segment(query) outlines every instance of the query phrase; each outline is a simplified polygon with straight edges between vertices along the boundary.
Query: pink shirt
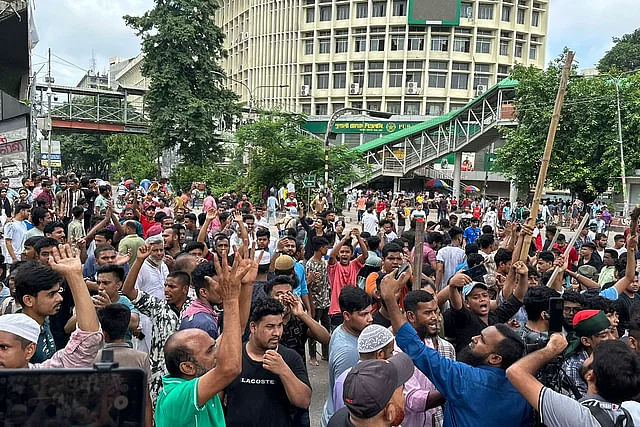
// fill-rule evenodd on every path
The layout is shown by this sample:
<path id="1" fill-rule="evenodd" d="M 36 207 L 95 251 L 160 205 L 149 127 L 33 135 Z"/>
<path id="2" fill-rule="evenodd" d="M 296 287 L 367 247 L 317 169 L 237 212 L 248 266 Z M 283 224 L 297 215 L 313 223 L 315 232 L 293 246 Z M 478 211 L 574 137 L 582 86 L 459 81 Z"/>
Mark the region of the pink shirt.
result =
<path id="1" fill-rule="evenodd" d="M 29 369 L 74 368 L 91 368 L 95 361 L 98 351 L 103 347 L 103 335 L 101 331 L 89 332 L 77 328 L 71 335 L 70 339 L 66 346 L 62 349 L 57 351 L 50 359 L 38 364 L 29 364 Z"/>
<path id="2" fill-rule="evenodd" d="M 427 263 L 431 264 L 436 262 L 436 253 L 427 243 L 423 243 L 423 264 Z M 415 247 L 411 252 L 412 260 L 415 252 Z"/>
<path id="3" fill-rule="evenodd" d="M 211 209 L 217 209 L 217 205 L 213 196 L 208 196 L 204 198 L 203 203 L 203 209 L 202 211 L 206 213 L 207 212 Z"/>
<path id="4" fill-rule="evenodd" d="M 347 286 L 356 286 L 356 278 L 359 271 L 364 265 L 358 257 L 350 262 L 348 266 L 344 266 L 338 262 L 328 265 L 328 273 L 331 286 L 331 295 L 329 311 L 329 315 L 341 313 L 338 301 L 341 289 Z"/>

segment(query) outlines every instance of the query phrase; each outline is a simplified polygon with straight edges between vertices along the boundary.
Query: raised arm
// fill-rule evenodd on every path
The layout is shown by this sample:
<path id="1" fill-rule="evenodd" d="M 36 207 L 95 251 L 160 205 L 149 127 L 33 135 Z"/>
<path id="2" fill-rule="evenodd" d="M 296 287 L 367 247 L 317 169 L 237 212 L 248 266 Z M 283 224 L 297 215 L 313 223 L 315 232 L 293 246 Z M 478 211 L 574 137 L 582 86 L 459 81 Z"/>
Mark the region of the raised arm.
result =
<path id="1" fill-rule="evenodd" d="M 453 309 L 457 310 L 461 310 L 463 307 L 463 300 L 462 295 L 458 288 L 461 288 L 468 284 L 472 282 L 472 279 L 464 273 L 459 272 L 452 276 L 448 283 L 449 293 L 449 300 Z"/>
<path id="2" fill-rule="evenodd" d="M 82 266 L 78 253 L 74 254 L 71 245 L 66 245 L 59 245 L 58 248 L 54 248 L 50 257 L 49 262 L 52 269 L 62 275 L 66 280 L 72 294 L 76 310 L 76 317 L 78 328 L 86 332 L 99 332 L 100 326 L 94 305 L 88 290 L 84 282 L 82 274 Z"/>
<path id="3" fill-rule="evenodd" d="M 334 247 L 331 251 L 330 256 L 328 262 L 329 265 L 333 265 L 337 262 L 336 258 L 339 252 L 343 245 L 347 243 L 351 238 L 352 232 L 348 232 Z"/>
<path id="4" fill-rule="evenodd" d="M 517 262 L 513 264 L 513 268 L 516 278 L 517 283 L 513 291 L 513 295 L 522 303 L 528 288 L 528 269 L 525 263 L 521 261 L 517 261 Z M 505 300 L 507 297 L 505 294 Z"/>
<path id="5" fill-rule="evenodd" d="M 208 247 L 206 243 L 206 235 L 207 237 L 209 227 L 212 221 L 218 216 L 217 209 L 208 209 L 206 216 L 205 221 L 201 228 L 200 227 L 199 233 L 197 237 L 197 241 L 203 243 L 205 247 L 203 251 L 203 257 L 207 256 L 209 251 Z"/>
<path id="6" fill-rule="evenodd" d="M 365 264 L 368 257 L 368 252 L 367 245 L 364 240 L 361 236 L 360 234 L 360 230 L 357 228 L 353 228 L 352 234 L 357 238 L 358 245 L 360 246 L 362 252 L 360 256 L 359 257 L 360 262 L 364 265 Z"/>
<path id="7" fill-rule="evenodd" d="M 625 276 L 617 281 L 614 286 L 618 292 L 618 296 L 622 294 L 629 284 L 633 282 L 635 278 L 636 268 L 636 263 L 635 254 L 637 250 L 638 242 L 638 235 L 630 235 L 627 241 L 627 247 Z"/>
<path id="8" fill-rule="evenodd" d="M 137 253 L 137 257 L 128 274 L 123 285 L 122 291 L 124 295 L 128 297 L 132 301 L 136 299 L 138 295 L 138 291 L 135 287 L 136 281 L 141 268 L 146 259 L 151 253 L 151 246 L 146 244 L 138 248 Z"/>
<path id="9" fill-rule="evenodd" d="M 320 342 L 321 344 L 328 345 L 331 337 L 326 328 L 312 318 L 308 312 L 304 311 L 304 306 L 301 299 L 292 294 L 285 297 L 285 303 L 290 307 L 291 313 L 303 322 L 308 328 L 308 333 L 310 337 Z"/>

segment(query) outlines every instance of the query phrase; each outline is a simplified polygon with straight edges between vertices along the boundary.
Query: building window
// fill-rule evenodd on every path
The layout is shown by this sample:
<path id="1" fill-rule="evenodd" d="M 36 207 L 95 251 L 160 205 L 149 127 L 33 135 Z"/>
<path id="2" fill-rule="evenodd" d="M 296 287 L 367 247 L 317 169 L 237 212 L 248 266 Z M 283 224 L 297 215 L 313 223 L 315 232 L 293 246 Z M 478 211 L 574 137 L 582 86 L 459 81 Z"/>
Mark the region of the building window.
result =
<path id="1" fill-rule="evenodd" d="M 385 37 L 383 36 L 371 36 L 370 41 L 370 51 L 384 51 L 384 47 Z"/>
<path id="2" fill-rule="evenodd" d="M 330 21 L 331 19 L 331 15 L 332 9 L 331 11 L 331 6 L 323 6 L 321 7 L 320 8 L 320 21 Z"/>
<path id="3" fill-rule="evenodd" d="M 469 63 L 465 62 L 453 62 L 452 65 L 452 70 L 459 71 L 469 71 Z"/>
<path id="4" fill-rule="evenodd" d="M 535 27 L 539 27 L 540 12 L 536 11 L 533 11 L 532 14 L 532 20 L 531 25 Z"/>
<path id="5" fill-rule="evenodd" d="M 357 84 L 359 84 L 360 88 L 363 88 L 364 86 L 364 74 L 362 73 L 354 73 L 352 76 L 352 83 Z"/>
<path id="6" fill-rule="evenodd" d="M 333 76 L 333 88 L 336 89 L 344 89 L 346 86 L 346 73 L 334 73 Z"/>
<path id="7" fill-rule="evenodd" d="M 382 17 L 386 16 L 386 1 L 384 2 L 373 2 L 372 5 L 372 17 Z"/>
<path id="8" fill-rule="evenodd" d="M 481 85 L 485 87 L 486 89 L 489 85 L 489 76 L 481 75 L 475 75 L 474 80 L 473 89 L 477 89 L 478 86 Z"/>
<path id="9" fill-rule="evenodd" d="M 334 71 L 346 71 L 346 64 L 345 62 L 342 62 L 338 63 L 334 63 Z"/>
<path id="10" fill-rule="evenodd" d="M 476 42 L 476 53 L 483 53 L 487 54 L 491 52 L 491 39 L 483 38 L 478 38 Z"/>
<path id="11" fill-rule="evenodd" d="M 504 56 L 508 56 L 509 54 L 509 50 L 510 42 L 508 41 L 500 41 L 499 52 L 500 55 Z"/>
<path id="12" fill-rule="evenodd" d="M 311 7 L 313 8 L 307 8 L 306 11 L 306 23 L 311 23 L 315 21 L 315 8 Z"/>
<path id="13" fill-rule="evenodd" d="M 375 71 L 375 72 L 370 71 L 368 74 L 368 88 L 382 88 L 383 73 L 379 71 Z"/>
<path id="14" fill-rule="evenodd" d="M 529 55 L 529 59 L 534 60 L 538 59 L 537 58 L 537 47 L 536 45 L 532 45 L 530 46 Z"/>
<path id="15" fill-rule="evenodd" d="M 473 7 L 472 3 L 463 2 L 462 4 L 461 2 L 461 17 L 464 17 L 468 19 L 473 19 Z"/>
<path id="16" fill-rule="evenodd" d="M 317 89 L 328 89 L 329 87 L 329 74 L 318 74 L 317 77 Z"/>
<path id="17" fill-rule="evenodd" d="M 446 86 L 446 81 L 447 73 L 441 72 L 429 72 L 428 77 L 428 86 L 432 88 L 445 88 Z"/>
<path id="18" fill-rule="evenodd" d="M 425 42 L 424 36 L 409 35 L 408 50 L 411 51 L 423 51 L 424 49 L 424 40 Z"/>
<path id="19" fill-rule="evenodd" d="M 308 74 L 309 75 L 304 75 L 302 76 L 303 80 L 303 85 L 308 85 L 310 88 L 312 80 L 312 75 Z"/>
<path id="20" fill-rule="evenodd" d="M 301 109 L 302 107 L 302 113 L 308 115 L 312 114 L 311 113 L 311 104 L 302 104 Z"/>
<path id="21" fill-rule="evenodd" d="M 387 105 L 386 110 L 389 113 L 398 115 L 401 114 L 401 102 L 387 102 L 386 105 Z"/>
<path id="22" fill-rule="evenodd" d="M 456 111 L 461 109 L 465 107 L 466 104 L 462 103 L 451 103 L 449 108 L 450 112 Z"/>
<path id="23" fill-rule="evenodd" d="M 332 112 L 334 112 L 334 113 L 339 110 L 343 108 L 344 108 L 345 104 L 343 103 L 332 103 Z"/>
<path id="24" fill-rule="evenodd" d="M 509 74 L 509 66 L 507 65 L 500 65 L 502 64 L 498 65 L 498 73 L 501 74 Z"/>
<path id="25" fill-rule="evenodd" d="M 412 82 L 417 83 L 417 87 L 422 87 L 421 81 L 422 79 L 422 72 L 420 71 L 407 71 L 406 76 L 406 81 L 407 83 Z"/>
<path id="26" fill-rule="evenodd" d="M 318 115 L 327 115 L 328 113 L 328 105 L 325 103 L 315 104 L 315 114 Z"/>
<path id="27" fill-rule="evenodd" d="M 384 64 L 385 63 L 376 61 L 374 62 L 370 61 L 368 66 L 369 70 L 381 70 L 384 68 Z"/>
<path id="28" fill-rule="evenodd" d="M 358 109 L 362 109 L 363 104 L 362 101 L 355 101 L 351 102 L 351 107 L 354 108 Z"/>
<path id="29" fill-rule="evenodd" d="M 397 88 L 402 87 L 402 83 L 403 75 L 402 71 L 390 71 L 388 74 L 389 88 Z"/>
<path id="30" fill-rule="evenodd" d="M 366 51 L 366 37 L 364 36 L 359 36 L 355 38 L 355 44 L 354 51 L 357 52 L 362 52 Z"/>
<path id="31" fill-rule="evenodd" d="M 515 54 L 514 52 L 515 57 L 517 57 L 521 58 L 522 56 L 523 47 L 523 43 L 516 43 L 515 46 Z"/>
<path id="32" fill-rule="evenodd" d="M 444 103 L 432 102 L 430 102 L 426 104 L 427 111 L 427 115 L 432 116 L 439 116 L 443 114 L 444 112 Z"/>
<path id="33" fill-rule="evenodd" d="M 404 114 L 407 115 L 420 115 L 420 102 L 405 102 L 404 110 Z"/>
<path id="34" fill-rule="evenodd" d="M 344 20 L 349 19 L 349 9 L 350 5 L 339 5 L 336 7 L 337 13 L 336 19 L 339 20 Z"/>
<path id="35" fill-rule="evenodd" d="M 429 61 L 429 69 L 436 69 L 443 70 L 447 70 L 448 67 L 448 63 L 444 61 Z"/>
<path id="36" fill-rule="evenodd" d="M 449 38 L 446 36 L 432 36 L 431 43 L 431 50 L 434 51 L 438 51 L 447 52 L 448 50 L 448 44 Z"/>
<path id="37" fill-rule="evenodd" d="M 483 19 L 492 20 L 493 18 L 493 8 L 494 8 L 492 4 L 480 4 L 478 8 L 478 19 Z"/>
<path id="38" fill-rule="evenodd" d="M 304 41 L 305 49 L 305 55 L 309 55 L 313 54 L 314 40 L 306 40 Z"/>
<path id="39" fill-rule="evenodd" d="M 502 15 L 501 20 L 509 23 L 510 19 L 511 6 L 506 6 L 505 4 L 502 9 Z"/>
<path id="40" fill-rule="evenodd" d="M 365 63 L 363 62 L 352 62 L 351 65 L 351 69 L 354 70 L 364 70 L 365 68 Z"/>
<path id="41" fill-rule="evenodd" d="M 524 25 L 525 21 L 525 17 L 526 11 L 525 9 L 518 9 L 517 16 L 517 24 Z"/>
<path id="42" fill-rule="evenodd" d="M 407 63 L 406 68 L 409 69 L 418 70 L 422 70 L 424 67 L 424 65 L 423 61 L 417 60 L 408 60 Z"/>
<path id="43" fill-rule="evenodd" d="M 374 111 L 380 111 L 381 107 L 381 102 L 379 101 L 368 101 L 367 104 L 367 109 Z"/>
<path id="44" fill-rule="evenodd" d="M 407 7 L 406 0 L 394 0 L 392 5 L 393 9 L 392 14 L 394 16 L 405 16 L 407 11 Z"/>
<path id="45" fill-rule="evenodd" d="M 490 64 L 486 64 L 476 63 L 475 66 L 475 71 L 477 72 L 490 73 L 491 71 L 491 66 Z"/>
<path id="46" fill-rule="evenodd" d="M 329 38 L 322 38 L 324 39 L 319 39 L 319 53 L 322 54 L 326 54 L 330 53 L 330 48 L 331 44 L 330 43 L 331 39 Z"/>
<path id="47" fill-rule="evenodd" d="M 336 40 L 336 47 L 335 52 L 338 53 L 344 53 L 348 52 L 348 39 L 346 38 L 339 38 L 337 39 Z"/>
<path id="48" fill-rule="evenodd" d="M 391 51 L 399 51 L 404 50 L 405 39 L 405 35 L 391 35 Z"/>
<path id="49" fill-rule="evenodd" d="M 469 53 L 470 51 L 470 38 L 455 37 L 454 40 L 453 50 L 456 52 L 462 52 Z"/>
<path id="50" fill-rule="evenodd" d="M 468 74 L 464 73 L 452 73 L 451 78 L 451 89 L 460 89 L 467 90 L 468 88 Z"/>
<path id="51" fill-rule="evenodd" d="M 368 15 L 368 3 L 364 2 L 366 3 L 357 3 L 356 6 L 356 18 L 366 18 Z"/>

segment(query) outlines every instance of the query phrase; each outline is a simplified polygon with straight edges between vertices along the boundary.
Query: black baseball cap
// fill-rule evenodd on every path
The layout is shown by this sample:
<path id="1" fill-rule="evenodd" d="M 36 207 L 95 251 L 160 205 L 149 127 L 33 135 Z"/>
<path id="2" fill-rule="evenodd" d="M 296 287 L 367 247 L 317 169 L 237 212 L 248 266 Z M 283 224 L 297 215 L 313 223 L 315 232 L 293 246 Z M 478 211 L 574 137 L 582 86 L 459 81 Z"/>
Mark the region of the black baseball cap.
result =
<path id="1" fill-rule="evenodd" d="M 412 360 L 404 353 L 399 353 L 386 360 L 368 360 L 359 362 L 346 377 L 343 388 L 343 399 L 351 414 L 359 418 L 366 419 L 372 418 L 383 410 L 387 405 L 396 389 L 404 384 L 414 374 L 414 366 Z"/>

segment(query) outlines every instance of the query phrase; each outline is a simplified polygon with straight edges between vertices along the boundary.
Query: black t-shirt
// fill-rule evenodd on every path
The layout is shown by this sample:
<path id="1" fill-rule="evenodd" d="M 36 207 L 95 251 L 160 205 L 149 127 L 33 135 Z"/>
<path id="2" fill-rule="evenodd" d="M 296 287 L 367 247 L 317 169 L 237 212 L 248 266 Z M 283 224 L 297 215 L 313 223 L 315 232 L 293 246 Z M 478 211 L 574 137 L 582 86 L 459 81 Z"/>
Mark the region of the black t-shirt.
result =
<path id="1" fill-rule="evenodd" d="M 640 304 L 640 296 L 637 292 L 632 299 L 622 292 L 617 300 L 618 304 L 619 323 L 618 328 L 619 334 L 623 335 L 626 329 L 630 327 L 631 314 L 636 304 Z"/>
<path id="2" fill-rule="evenodd" d="M 290 319 L 284 326 L 282 335 L 280 339 L 280 343 L 295 351 L 300 355 L 306 368 L 305 360 L 306 360 L 305 346 L 308 336 L 307 334 L 308 330 L 308 326 L 298 318 L 290 314 Z"/>
<path id="3" fill-rule="evenodd" d="M 290 403 L 283 384 L 279 376 L 263 368 L 262 362 L 252 360 L 248 355 L 246 349 L 247 343 L 243 343 L 242 372 L 225 390 L 226 402 L 226 426 L 231 427 L 294 427 L 294 417 L 299 416 L 299 409 Z M 303 361 L 297 353 L 283 345 L 278 345 L 278 352 L 297 378 L 311 387 Z"/>
<path id="4" fill-rule="evenodd" d="M 405 210 L 403 207 L 399 207 L 397 210 L 397 218 L 398 226 L 405 226 L 405 218 L 406 218 L 405 214 Z"/>
<path id="5" fill-rule="evenodd" d="M 373 316 L 373 324 L 380 325 L 386 328 L 392 327 L 391 326 L 391 321 L 383 316 L 380 312 L 380 310 L 378 310 Z"/>
<path id="6" fill-rule="evenodd" d="M 334 414 L 330 419 L 326 427 L 355 427 L 352 423 L 349 418 L 349 412 L 347 408 L 343 407 Z"/>

